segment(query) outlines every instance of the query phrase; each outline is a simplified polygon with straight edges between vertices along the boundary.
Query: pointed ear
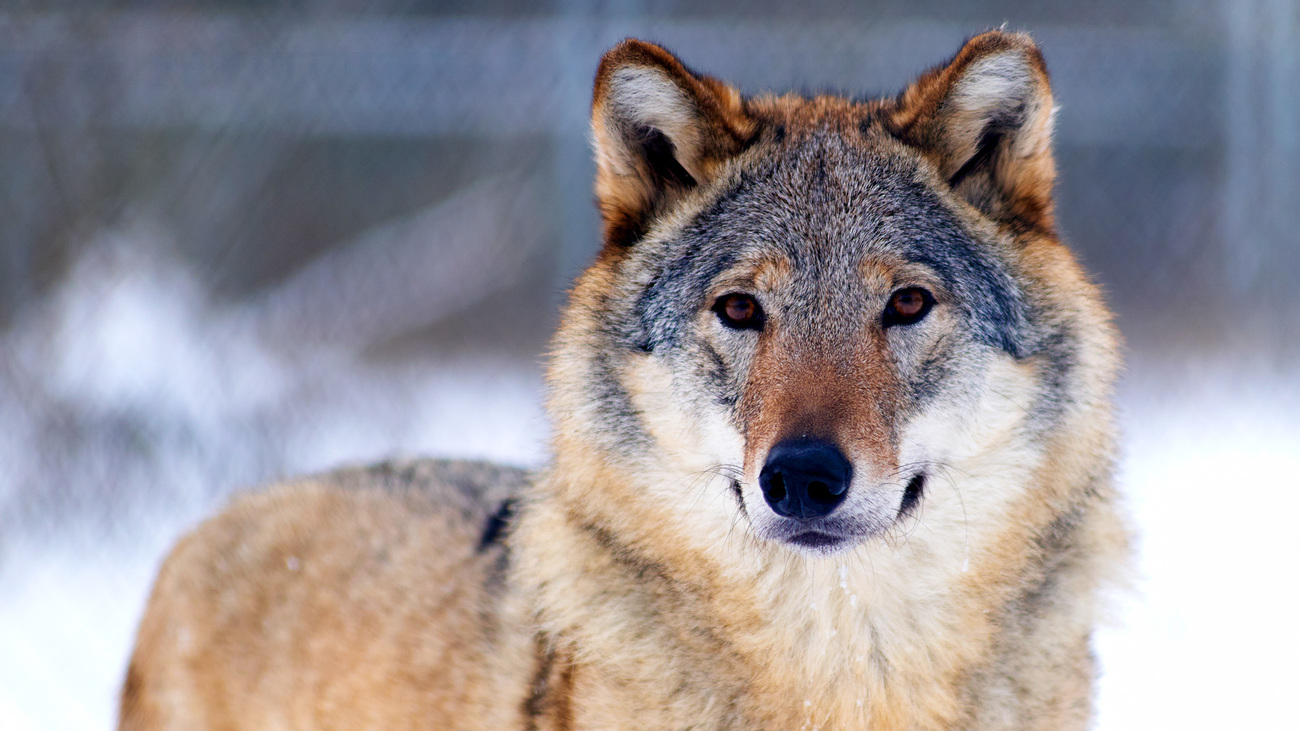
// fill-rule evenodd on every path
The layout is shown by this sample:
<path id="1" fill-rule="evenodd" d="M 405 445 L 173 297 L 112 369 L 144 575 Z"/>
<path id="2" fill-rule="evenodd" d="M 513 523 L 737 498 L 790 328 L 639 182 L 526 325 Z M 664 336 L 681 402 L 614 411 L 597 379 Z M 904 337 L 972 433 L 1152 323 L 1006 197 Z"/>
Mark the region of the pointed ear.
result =
<path id="1" fill-rule="evenodd" d="M 927 72 L 899 97 L 887 123 L 901 140 L 923 151 L 956 193 L 991 217 L 1000 220 L 1017 220 L 1036 226 L 1052 227 L 1052 188 L 1055 176 L 1051 137 L 1054 108 L 1047 72 L 1040 50 L 1027 35 L 993 31 L 970 39 L 950 63 Z"/>
<path id="2" fill-rule="evenodd" d="M 744 110 L 744 102 L 736 90 L 714 79 L 693 73 L 668 51 L 655 45 L 629 38 L 604 55 L 596 75 L 592 115 L 592 126 L 597 164 L 596 190 L 605 224 L 605 239 L 608 244 L 629 245 L 645 233 L 649 217 L 667 201 L 712 179 L 723 162 L 742 151 L 753 136 L 755 125 Z"/>

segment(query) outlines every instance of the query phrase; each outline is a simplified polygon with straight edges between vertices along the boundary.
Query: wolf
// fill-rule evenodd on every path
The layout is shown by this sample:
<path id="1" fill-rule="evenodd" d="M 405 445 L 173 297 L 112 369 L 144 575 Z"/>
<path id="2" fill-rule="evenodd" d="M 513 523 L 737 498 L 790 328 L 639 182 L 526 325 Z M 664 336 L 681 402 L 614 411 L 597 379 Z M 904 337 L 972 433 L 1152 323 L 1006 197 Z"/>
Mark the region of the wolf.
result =
<path id="1" fill-rule="evenodd" d="M 573 288 L 548 360 L 552 460 L 536 473 L 473 462 L 407 461 L 301 479 L 244 496 L 181 541 L 159 570 L 120 701 L 122 729 L 1068 729 L 1088 726 L 1096 665 L 1090 643 L 1107 588 L 1121 576 L 1130 537 L 1112 478 L 1116 439 L 1111 407 L 1119 338 L 1100 294 L 1060 240 L 1053 213 L 1052 95 L 1042 53 L 1027 35 L 996 31 L 978 35 L 895 97 L 865 101 L 826 95 L 745 96 L 655 45 L 629 38 L 604 55 L 595 77 L 592 123 L 604 246 Z"/>

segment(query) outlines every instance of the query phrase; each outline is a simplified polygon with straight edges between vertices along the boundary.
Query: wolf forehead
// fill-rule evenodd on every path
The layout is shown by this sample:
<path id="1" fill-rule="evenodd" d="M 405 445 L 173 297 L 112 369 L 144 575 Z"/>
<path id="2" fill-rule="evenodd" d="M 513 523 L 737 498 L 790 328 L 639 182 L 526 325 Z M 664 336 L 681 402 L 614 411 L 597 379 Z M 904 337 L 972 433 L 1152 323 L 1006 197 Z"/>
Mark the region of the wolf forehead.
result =
<path id="1" fill-rule="evenodd" d="M 625 263 L 643 285 L 635 294 L 626 333 L 629 346 L 652 352 L 678 345 L 701 307 L 707 307 L 720 277 L 746 264 L 773 263 L 785 274 L 783 286 L 793 301 L 853 307 L 860 304 L 863 264 L 875 261 L 903 271 L 921 266 L 934 274 L 968 324 L 974 340 L 1019 358 L 1031 351 L 1030 310 L 1001 247 L 964 218 L 958 206 L 928 182 L 921 162 L 891 144 L 865 115 L 859 123 L 788 124 L 786 120 L 769 122 L 759 141 L 735 162 L 733 171 L 701 194 L 684 215 L 666 216 L 634 244 Z M 790 318 L 807 320 L 817 314 L 811 306 L 786 313 Z"/>

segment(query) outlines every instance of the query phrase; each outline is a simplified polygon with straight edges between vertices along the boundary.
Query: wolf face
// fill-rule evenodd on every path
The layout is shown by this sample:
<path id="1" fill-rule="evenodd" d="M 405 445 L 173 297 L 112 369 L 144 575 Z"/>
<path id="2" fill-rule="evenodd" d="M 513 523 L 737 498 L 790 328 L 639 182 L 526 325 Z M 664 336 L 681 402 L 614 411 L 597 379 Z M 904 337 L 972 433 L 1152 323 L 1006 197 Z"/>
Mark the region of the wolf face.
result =
<path id="1" fill-rule="evenodd" d="M 757 537 L 816 554 L 848 550 L 917 512 L 953 461 L 999 443 L 1010 450 L 1009 433 L 1027 438 L 1049 426 L 1064 399 L 1073 345 L 1051 302 L 1035 300 L 1031 248 L 1056 245 L 1051 209 L 1051 94 L 1038 50 L 1024 36 L 990 34 L 971 41 L 950 63 L 927 74 L 896 99 L 862 103 L 831 97 L 744 98 L 720 82 L 695 74 L 658 46 L 629 40 L 607 55 L 598 73 L 593 116 L 607 245 L 577 288 L 556 363 L 584 363 L 571 377 L 553 367 L 561 429 L 578 431 L 603 444 L 611 460 L 688 475 L 706 471 L 723 475 L 733 504 L 699 506 L 698 495 L 666 485 L 654 491 L 666 510 L 738 511 Z M 1001 402 L 990 407 L 990 390 L 1002 389 Z"/>

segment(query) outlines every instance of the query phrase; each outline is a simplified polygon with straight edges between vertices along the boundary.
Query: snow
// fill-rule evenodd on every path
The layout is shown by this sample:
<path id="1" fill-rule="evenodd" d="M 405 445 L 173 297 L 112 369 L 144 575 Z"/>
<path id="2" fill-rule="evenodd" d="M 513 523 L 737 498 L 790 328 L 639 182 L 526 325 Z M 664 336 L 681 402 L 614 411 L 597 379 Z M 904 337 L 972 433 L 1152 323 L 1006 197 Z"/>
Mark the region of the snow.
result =
<path id="1" fill-rule="evenodd" d="M 1290 715 L 1286 698 L 1300 680 L 1294 658 L 1300 651 L 1300 582 L 1293 562 L 1300 556 L 1300 536 L 1294 521 L 1300 510 L 1300 387 L 1297 377 L 1226 367 L 1199 372 L 1173 383 L 1160 384 L 1158 374 L 1134 369 L 1121 400 L 1126 447 L 1120 474 L 1139 533 L 1136 589 L 1118 603 L 1117 624 L 1102 631 L 1096 640 L 1103 667 L 1100 687 L 1098 728 L 1271 728 Z"/>

